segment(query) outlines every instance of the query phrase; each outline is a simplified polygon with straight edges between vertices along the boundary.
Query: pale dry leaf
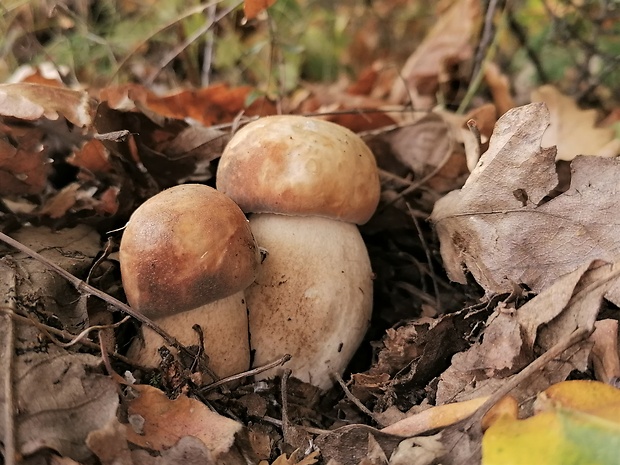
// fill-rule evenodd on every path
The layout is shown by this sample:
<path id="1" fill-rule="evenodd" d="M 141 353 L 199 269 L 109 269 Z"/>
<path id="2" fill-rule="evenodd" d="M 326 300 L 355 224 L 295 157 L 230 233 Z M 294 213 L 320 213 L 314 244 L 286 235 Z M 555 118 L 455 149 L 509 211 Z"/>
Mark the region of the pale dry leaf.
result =
<path id="1" fill-rule="evenodd" d="M 597 127 L 597 110 L 581 110 L 572 98 L 564 95 L 552 85 L 545 85 L 532 92 L 532 102 L 544 102 L 550 110 L 550 124 L 542 139 L 542 145 L 546 147 L 557 146 L 557 154 L 556 159 L 569 161 L 580 155 L 590 155 L 614 157 L 620 153 L 620 140 L 616 140 L 614 129 Z"/>
<path id="2" fill-rule="evenodd" d="M 589 340 L 593 345 L 591 357 L 595 375 L 598 380 L 602 382 L 612 384 L 615 379 L 620 379 L 620 352 L 618 334 L 618 321 L 614 319 L 604 319 L 596 322 L 594 331 Z"/>
<path id="3" fill-rule="evenodd" d="M 477 21 L 480 15 L 480 2 L 476 0 L 457 0 L 449 9 L 440 16 L 434 26 L 424 40 L 407 60 L 401 71 L 401 77 L 395 80 L 390 97 L 390 102 L 401 103 L 408 100 L 408 93 L 419 94 L 434 94 L 441 75 L 450 63 L 457 63 L 472 56 L 471 38 L 476 31 Z"/>
<path id="4" fill-rule="evenodd" d="M 128 405 L 128 413 L 130 417 L 138 417 L 144 421 L 140 433 L 128 428 L 128 440 L 135 444 L 157 450 L 162 450 L 173 446 L 180 439 L 185 436 L 194 436 L 205 444 L 216 460 L 230 450 L 235 440 L 235 435 L 242 430 L 242 425 L 237 422 L 209 410 L 207 406 L 200 402 L 183 395 L 174 400 L 169 400 L 163 392 L 153 387 L 145 385 L 132 386 L 140 395 Z"/>
<path id="5" fill-rule="evenodd" d="M 86 439 L 86 444 L 89 448 L 97 457 L 102 465 L 132 465 L 131 454 L 127 440 L 126 430 L 127 426 L 120 423 L 115 416 L 105 425 L 101 428 L 90 432 Z"/>
<path id="6" fill-rule="evenodd" d="M 417 178 L 421 178 L 445 163 L 452 151 L 453 142 L 448 125 L 441 116 L 431 113 L 411 125 L 400 127 L 380 137 L 389 144 L 392 152 L 401 163 L 410 168 Z"/>
<path id="7" fill-rule="evenodd" d="M 596 157 L 578 157 L 571 162 L 572 179 L 569 190 L 552 199 L 545 198 L 558 184 L 554 161 L 555 149 L 541 149 L 540 142 L 549 122 L 549 114 L 544 103 L 536 103 L 510 110 L 498 122 L 487 150 L 461 190 L 451 192 L 437 202 L 431 216 L 441 241 L 441 253 L 449 277 L 454 281 L 466 283 L 465 270 L 469 271 L 488 293 L 512 292 L 514 284 L 525 284 L 538 293 L 558 278 L 595 259 L 612 260 L 620 253 L 620 198 L 617 194 L 617 180 L 620 176 L 620 160 Z"/>
<path id="8" fill-rule="evenodd" d="M 78 91 L 60 87 L 36 84 L 21 83 L 13 84 L 0 84 L 0 115 L 13 117 L 25 120 L 36 120 L 42 117 L 52 120 L 58 119 L 60 114 L 73 124 L 80 127 L 91 125 L 92 121 L 93 103 L 86 91 Z"/>
<path id="9" fill-rule="evenodd" d="M 444 445 L 441 440 L 441 433 L 433 436 L 429 436 L 415 437 L 403 440 L 392 454 L 389 461 L 389 465 L 429 465 L 435 463 L 442 463 L 437 461 L 446 453 Z"/>

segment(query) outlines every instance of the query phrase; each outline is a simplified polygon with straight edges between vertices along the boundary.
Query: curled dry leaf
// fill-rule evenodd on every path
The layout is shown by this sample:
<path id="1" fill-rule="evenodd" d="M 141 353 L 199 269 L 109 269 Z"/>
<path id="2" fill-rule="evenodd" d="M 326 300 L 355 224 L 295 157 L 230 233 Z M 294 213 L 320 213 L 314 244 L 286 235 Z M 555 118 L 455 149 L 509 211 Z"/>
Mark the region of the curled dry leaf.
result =
<path id="1" fill-rule="evenodd" d="M 93 104 L 87 92 L 73 90 L 61 87 L 26 83 L 18 83 L 14 84 L 0 84 L 0 115 L 26 120 L 36 120 L 43 117 L 53 120 L 58 119 L 59 114 L 75 125 L 80 127 L 89 126 L 92 122 Z"/>
<path id="2" fill-rule="evenodd" d="M 595 259 L 612 260 L 620 253 L 620 199 L 616 194 L 620 168 L 620 160 L 595 157 L 579 157 L 571 162 L 572 178 L 570 188 L 553 199 L 546 197 L 558 184 L 554 161 L 555 148 L 544 149 L 539 145 L 549 122 L 549 113 L 544 103 L 535 103 L 508 111 L 497 123 L 488 150 L 482 157 L 462 189 L 451 192 L 437 202 L 431 216 L 441 242 L 441 253 L 449 277 L 454 281 L 466 283 L 465 270 L 469 271 L 488 293 L 512 292 L 514 284 L 525 284 L 538 293 L 558 278 Z"/>

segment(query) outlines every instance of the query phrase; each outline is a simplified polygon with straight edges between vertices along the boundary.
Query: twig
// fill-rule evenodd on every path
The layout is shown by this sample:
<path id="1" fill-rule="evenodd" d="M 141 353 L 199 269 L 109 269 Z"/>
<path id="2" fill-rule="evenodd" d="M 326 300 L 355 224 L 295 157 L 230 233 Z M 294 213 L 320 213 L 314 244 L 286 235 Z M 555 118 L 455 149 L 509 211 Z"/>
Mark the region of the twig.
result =
<path id="1" fill-rule="evenodd" d="M 365 414 L 372 418 L 376 423 L 382 427 L 386 425 L 375 417 L 377 416 L 372 412 L 357 398 L 352 394 L 344 382 L 341 376 L 337 373 L 333 371 L 332 375 L 337 382 L 343 390 L 345 394 L 345 396 Z"/>
<path id="2" fill-rule="evenodd" d="M 7 302 L 7 310 L 2 317 L 4 330 L 6 337 L 3 345 L 4 353 L 2 358 L 4 370 L 4 426 L 4 460 L 6 465 L 15 465 L 19 460 L 16 444 L 15 413 L 16 413 L 15 396 L 13 381 L 14 358 L 15 344 L 15 330 L 12 316 L 13 316 L 16 306 L 16 278 L 14 270 L 4 264 L 3 266 L 11 270 L 11 284 L 5 298 Z"/>
<path id="3" fill-rule="evenodd" d="M 227 383 L 243 378 L 256 375 L 257 374 L 268 370 L 277 366 L 281 366 L 282 365 L 291 359 L 291 355 L 287 354 L 275 361 L 265 365 L 246 371 L 224 378 L 210 384 L 199 389 L 198 392 L 202 393 L 213 389 Z"/>
<path id="4" fill-rule="evenodd" d="M 12 319 L 23 323 L 30 324 L 36 327 L 40 330 L 44 329 L 48 337 L 52 334 L 62 337 L 69 340 L 73 335 L 65 331 L 53 327 L 16 313 L 12 313 Z M 129 365 L 135 365 L 135 362 L 116 352 L 107 352 L 110 356 Z M 99 345 L 88 340 L 81 340 L 80 343 L 85 346 L 94 349 L 99 349 Z M 0 307 L 0 312 L 6 312 L 6 307 Z"/>
<path id="5" fill-rule="evenodd" d="M 213 54 L 215 39 L 215 34 L 211 32 L 206 39 L 203 52 L 203 63 L 201 77 L 201 86 L 206 87 L 209 85 L 212 68 L 213 58 Z M 211 3 L 207 9 L 207 17 L 210 22 L 215 22 L 216 7 L 216 3 Z"/>
<path id="6" fill-rule="evenodd" d="M 430 274 L 433 284 L 433 288 L 435 293 L 436 309 L 437 313 L 442 314 L 441 310 L 442 308 L 438 283 L 435 273 L 431 255 L 429 248 L 424 238 L 423 232 L 415 215 L 409 203 L 410 202 L 405 202 L 406 206 L 420 238 L 421 243 L 425 253 L 428 264 Z"/>
<path id="7" fill-rule="evenodd" d="M 292 373 L 291 369 L 286 369 L 281 377 L 281 397 L 282 411 L 281 415 L 282 419 L 282 426 L 283 436 L 284 442 L 290 444 L 290 440 L 291 432 L 290 430 L 291 426 L 289 421 L 288 412 L 288 380 Z"/>
<path id="8" fill-rule="evenodd" d="M 192 358 L 196 355 L 187 348 L 179 343 L 176 339 L 163 330 L 147 317 L 137 312 L 127 305 L 102 291 L 97 289 L 74 276 L 64 269 L 33 250 L 5 234 L 0 231 L 0 240 L 8 244 L 23 253 L 39 261 L 49 268 L 55 271 L 61 276 L 68 281 L 82 294 L 93 295 L 99 298 L 145 325 L 162 337 L 168 344 L 183 352 Z"/>
<path id="9" fill-rule="evenodd" d="M 296 425 L 296 428 L 299 428 L 309 433 L 318 435 L 330 433 L 333 431 L 317 428 L 300 425 Z M 257 419 L 282 427 L 283 423 L 281 420 L 265 415 L 265 416 L 256 417 Z"/>
<path id="10" fill-rule="evenodd" d="M 116 328 L 127 321 L 131 316 L 127 316 L 120 321 L 116 323 L 108 325 L 96 325 L 90 326 L 77 335 L 75 336 L 69 333 L 69 342 L 65 343 L 58 340 L 48 332 L 46 327 L 39 322 L 33 319 L 31 321 L 35 327 L 45 334 L 53 343 L 63 348 L 68 348 L 80 342 L 90 333 L 95 330 L 110 329 Z"/>
<path id="11" fill-rule="evenodd" d="M 483 29 L 481 37 L 475 57 L 474 64 L 470 77 L 470 81 L 473 81 L 480 71 L 482 67 L 484 59 L 493 41 L 496 29 L 494 22 L 494 17 L 499 5 L 498 4 L 498 0 L 490 0 L 486 10 Z"/>
<path id="12" fill-rule="evenodd" d="M 218 22 L 237 8 L 243 2 L 239 0 L 212 19 L 208 19 L 206 23 L 164 57 L 163 59 L 159 64 L 158 69 L 153 72 L 145 81 L 146 85 L 151 86 L 156 78 L 166 66 L 201 36 L 205 34 Z"/>

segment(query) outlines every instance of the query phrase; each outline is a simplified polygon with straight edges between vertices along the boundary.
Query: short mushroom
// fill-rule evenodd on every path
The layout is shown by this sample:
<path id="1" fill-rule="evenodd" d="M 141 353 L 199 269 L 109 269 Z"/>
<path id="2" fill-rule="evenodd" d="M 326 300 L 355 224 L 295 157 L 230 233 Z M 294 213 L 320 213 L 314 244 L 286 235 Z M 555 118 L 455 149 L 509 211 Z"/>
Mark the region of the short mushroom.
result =
<path id="1" fill-rule="evenodd" d="M 221 156 L 217 174 L 217 188 L 231 198 L 247 213 L 251 212 L 250 225 L 259 246 L 268 252 L 257 279 L 246 291 L 250 330 L 250 345 L 254 355 L 254 366 L 260 366 L 288 352 L 293 357 L 284 367 L 266 372 L 260 377 L 269 377 L 289 367 L 295 377 L 327 390 L 333 383 L 331 373 L 343 373 L 367 331 L 372 313 L 372 271 L 366 247 L 356 225 L 366 223 L 377 208 L 380 194 L 380 186 L 375 157 L 361 138 L 344 127 L 322 120 L 290 115 L 265 117 L 248 124 L 234 135 Z"/>
<path id="2" fill-rule="evenodd" d="M 127 299 L 131 306 L 156 322 L 159 326 L 184 345 L 199 345 L 199 336 L 193 326 L 198 324 L 203 331 L 205 352 L 209 359 L 209 365 L 216 375 L 223 377 L 249 369 L 249 349 L 247 311 L 243 291 L 255 278 L 258 268 L 260 254 L 245 215 L 235 203 L 223 194 L 205 185 L 188 184 L 170 188 L 152 197 L 134 211 L 123 233 L 119 254 L 123 284 Z M 131 345 L 128 356 L 138 363 L 150 367 L 156 367 L 161 359 L 158 353 L 159 348 L 165 344 L 162 338 L 149 328 L 142 327 L 142 336 Z"/>

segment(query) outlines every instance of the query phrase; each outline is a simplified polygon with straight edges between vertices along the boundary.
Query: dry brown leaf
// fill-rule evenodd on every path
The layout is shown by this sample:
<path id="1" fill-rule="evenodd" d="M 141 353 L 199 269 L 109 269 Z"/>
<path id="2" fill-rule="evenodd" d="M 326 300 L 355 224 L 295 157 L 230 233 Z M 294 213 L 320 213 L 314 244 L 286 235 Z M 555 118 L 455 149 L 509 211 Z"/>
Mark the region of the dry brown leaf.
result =
<path id="1" fill-rule="evenodd" d="M 213 465 L 228 464 L 228 462 L 216 462 L 208 448 L 197 438 L 190 436 L 181 437 L 178 442 L 171 447 L 163 451 L 157 456 L 153 456 L 143 450 L 136 450 L 132 452 L 133 465 Z"/>
<path id="2" fill-rule="evenodd" d="M 431 113 L 411 125 L 400 127 L 381 136 L 390 146 L 393 153 L 400 162 L 409 167 L 418 179 L 428 174 L 446 162 L 452 152 L 453 140 L 448 126 L 441 116 Z"/>
<path id="3" fill-rule="evenodd" d="M 620 233 L 617 219 L 620 215 L 620 199 L 615 195 L 617 180 L 620 176 L 620 160 L 595 157 L 579 157 L 571 162 L 572 178 L 570 189 L 550 200 L 544 198 L 556 187 L 558 181 L 554 165 L 555 149 L 541 149 L 540 141 L 550 119 L 545 104 L 537 103 L 510 110 L 498 122 L 487 150 L 461 190 L 451 192 L 436 203 L 431 218 L 435 224 L 441 243 L 441 252 L 448 275 L 454 281 L 466 283 L 465 269 L 469 271 L 486 291 L 495 293 L 512 292 L 514 284 L 525 284 L 538 293 L 558 278 L 595 259 L 612 260 L 620 253 Z"/>
<path id="4" fill-rule="evenodd" d="M 61 115 L 78 127 L 89 126 L 92 122 L 93 103 L 87 92 L 46 85 L 23 83 L 14 84 L 0 84 L 0 115 L 13 117 L 25 120 L 36 120 L 42 117 L 55 121 Z"/>
<path id="5" fill-rule="evenodd" d="M 492 314 L 481 343 L 474 344 L 468 351 L 454 355 L 451 367 L 441 375 L 437 390 L 437 403 L 465 400 L 492 393 L 535 356 L 545 352 L 578 329 L 592 329 L 600 308 L 603 297 L 620 275 L 618 265 L 604 264 L 598 261 L 583 266 L 569 275 L 563 276 L 537 296 L 515 311 L 512 321 L 502 320 Z M 513 395 L 520 401 L 530 398 L 551 385 L 564 380 L 574 369 L 586 371 L 591 344 L 584 343 L 567 350 L 562 357 L 551 362 L 539 373 L 513 391 Z M 514 336 L 510 344 L 496 345 L 487 337 L 494 327 L 508 323 L 512 334 L 515 320 L 520 328 L 520 340 Z M 494 360 L 502 360 L 502 354 L 508 354 L 505 358 L 510 359 L 518 350 L 527 358 L 505 370 L 488 369 L 484 364 Z M 489 351 L 499 352 L 490 358 Z"/>
<path id="6" fill-rule="evenodd" d="M 51 170 L 51 165 L 49 159 L 49 149 L 43 143 L 43 133 L 39 128 L 23 127 L 16 125 L 10 126 L 0 123 L 0 195 L 7 196 L 12 196 L 41 193 L 47 185 L 47 178 Z"/>
<path id="7" fill-rule="evenodd" d="M 476 23 L 480 15 L 480 2 L 476 0 L 457 0 L 447 11 L 443 13 L 425 39 L 406 62 L 400 73 L 403 78 L 395 80 L 390 97 L 390 102 L 401 103 L 408 100 L 408 93 L 427 95 L 435 92 L 441 75 L 449 63 L 457 63 L 467 59 L 472 56 L 472 49 L 470 41 L 475 30 Z M 419 108 L 418 104 L 413 107 Z"/>
<path id="8" fill-rule="evenodd" d="M 263 11 L 274 4 L 278 0 L 244 0 L 244 14 L 247 19 L 254 19 Z"/>
<path id="9" fill-rule="evenodd" d="M 361 425 L 351 425 L 342 427 L 321 435 L 316 438 L 315 443 L 321 452 L 321 455 L 326 462 L 332 460 L 343 465 L 358 465 L 360 461 L 368 456 L 369 437 L 371 434 L 386 455 L 389 456 L 402 438 L 384 433 L 374 428 L 359 424 Z"/>
<path id="10" fill-rule="evenodd" d="M 184 436 L 193 436 L 203 442 L 216 459 L 229 451 L 235 440 L 235 435 L 242 430 L 243 425 L 209 410 L 207 406 L 200 402 L 183 395 L 174 400 L 169 400 L 163 392 L 153 387 L 144 385 L 132 386 L 140 395 L 129 403 L 128 410 L 129 417 L 139 418 L 144 421 L 142 431 L 138 432 L 128 428 L 128 440 L 135 444 L 157 450 L 162 450 L 170 448 Z"/>
<path id="11" fill-rule="evenodd" d="M 126 425 L 121 424 L 117 418 L 112 418 L 106 425 L 99 429 L 91 431 L 86 438 L 86 444 L 89 448 L 98 458 L 102 465 L 132 465 L 131 454 L 127 440 Z"/>
<path id="12" fill-rule="evenodd" d="M 616 139 L 614 129 L 597 127 L 597 110 L 581 110 L 572 98 L 561 94 L 554 86 L 546 85 L 535 90 L 532 94 L 532 102 L 545 102 L 550 112 L 550 124 L 542 139 L 542 145 L 546 147 L 557 145 L 557 154 L 556 159 L 569 161 L 580 155 L 590 155 L 614 157 L 620 153 L 620 140 Z"/>

